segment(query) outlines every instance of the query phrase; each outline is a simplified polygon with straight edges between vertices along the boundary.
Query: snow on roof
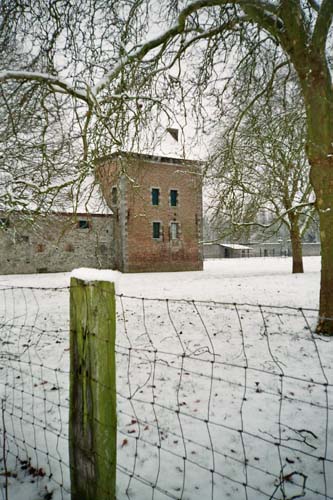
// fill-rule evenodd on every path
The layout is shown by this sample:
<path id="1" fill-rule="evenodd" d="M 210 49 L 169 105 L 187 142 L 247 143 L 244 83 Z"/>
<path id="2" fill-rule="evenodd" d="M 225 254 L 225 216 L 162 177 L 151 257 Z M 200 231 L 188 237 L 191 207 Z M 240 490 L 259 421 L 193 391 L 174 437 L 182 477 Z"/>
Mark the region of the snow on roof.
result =
<path id="1" fill-rule="evenodd" d="M 103 196 L 99 185 L 96 181 L 93 175 L 89 175 L 82 182 L 78 183 L 74 181 L 63 189 L 59 189 L 58 195 L 52 200 L 47 200 L 44 207 L 45 213 L 52 211 L 53 213 L 72 214 L 76 213 L 98 215 L 113 215 L 112 211 L 108 206 Z M 36 201 L 32 195 L 28 203 L 18 198 L 14 203 L 8 204 L 4 196 L 5 189 L 11 189 L 10 183 L 11 179 L 0 175 L 0 181 L 4 181 L 0 184 L 0 210 L 4 212 L 7 211 L 22 211 L 35 212 L 33 211 L 43 212 L 43 206 L 38 205 L 39 200 Z"/>
<path id="2" fill-rule="evenodd" d="M 178 157 L 165 156 L 134 152 L 119 151 L 105 156 L 100 158 L 97 162 L 103 162 L 109 159 L 134 159 L 141 160 L 145 162 L 158 163 L 163 163 L 171 165 L 192 166 L 198 168 L 204 163 L 196 160 L 190 160 Z"/>
<path id="3" fill-rule="evenodd" d="M 219 243 L 220 246 L 232 249 L 239 250 L 252 250 L 251 247 L 249 247 L 244 245 L 238 244 L 233 244 Z"/>
<path id="4" fill-rule="evenodd" d="M 215 245 L 232 249 L 239 250 L 243 250 L 247 249 L 248 250 L 252 250 L 252 248 L 251 247 L 239 244 L 220 243 L 216 241 L 214 243 L 214 241 L 212 242 L 204 242 L 204 245 L 208 246 Z"/>
<path id="5" fill-rule="evenodd" d="M 74 206 L 68 207 L 72 212 L 74 208 L 76 212 L 83 212 L 93 214 L 97 214 L 112 215 L 113 213 L 111 209 L 108 206 L 102 194 L 99 184 L 95 180 L 94 176 L 90 176 L 85 179 L 80 189 L 80 192 L 78 198 L 75 202 Z"/>

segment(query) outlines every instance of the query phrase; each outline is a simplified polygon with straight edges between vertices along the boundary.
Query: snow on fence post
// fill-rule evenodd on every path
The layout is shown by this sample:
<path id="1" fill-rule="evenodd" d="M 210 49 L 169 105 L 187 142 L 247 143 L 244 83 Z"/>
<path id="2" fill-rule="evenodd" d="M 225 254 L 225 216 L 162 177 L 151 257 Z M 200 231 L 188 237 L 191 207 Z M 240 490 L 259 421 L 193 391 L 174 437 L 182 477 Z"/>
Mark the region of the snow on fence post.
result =
<path id="1" fill-rule="evenodd" d="M 71 483 L 71 500 L 114 500 L 116 496 L 116 395 L 115 372 L 115 290 L 114 283 L 103 281 L 94 281 L 88 282 L 72 277 L 70 292 L 70 380 L 69 447 Z"/>

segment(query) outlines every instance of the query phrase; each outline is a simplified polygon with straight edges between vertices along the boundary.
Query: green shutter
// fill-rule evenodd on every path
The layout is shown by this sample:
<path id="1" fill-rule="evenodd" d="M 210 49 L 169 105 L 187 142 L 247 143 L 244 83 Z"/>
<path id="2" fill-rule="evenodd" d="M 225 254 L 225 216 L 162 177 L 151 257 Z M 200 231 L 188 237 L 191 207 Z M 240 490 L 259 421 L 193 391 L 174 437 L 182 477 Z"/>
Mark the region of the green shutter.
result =
<path id="1" fill-rule="evenodd" d="M 178 200 L 178 191 L 176 190 L 170 190 L 170 205 L 174 207 L 177 206 Z"/>
<path id="2" fill-rule="evenodd" d="M 159 205 L 159 189 L 157 188 L 153 188 L 152 191 L 152 205 Z"/>

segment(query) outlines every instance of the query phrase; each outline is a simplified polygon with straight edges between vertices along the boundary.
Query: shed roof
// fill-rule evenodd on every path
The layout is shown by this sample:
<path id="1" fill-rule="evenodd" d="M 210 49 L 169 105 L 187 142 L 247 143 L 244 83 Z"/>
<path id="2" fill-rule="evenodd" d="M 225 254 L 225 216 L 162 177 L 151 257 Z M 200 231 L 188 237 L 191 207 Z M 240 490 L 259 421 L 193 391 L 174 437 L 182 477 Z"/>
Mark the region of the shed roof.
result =
<path id="1" fill-rule="evenodd" d="M 234 244 L 220 243 L 219 245 L 223 247 L 232 249 L 237 250 L 252 250 L 252 248 L 244 245 L 238 244 Z"/>

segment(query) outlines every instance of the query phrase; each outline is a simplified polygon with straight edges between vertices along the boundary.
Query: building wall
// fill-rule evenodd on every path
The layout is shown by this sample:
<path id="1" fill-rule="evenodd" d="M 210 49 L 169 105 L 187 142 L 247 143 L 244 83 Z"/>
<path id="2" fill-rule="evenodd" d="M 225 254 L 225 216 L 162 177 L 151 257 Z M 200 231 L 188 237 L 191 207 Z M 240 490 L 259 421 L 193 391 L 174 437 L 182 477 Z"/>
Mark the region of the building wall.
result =
<path id="1" fill-rule="evenodd" d="M 182 162 L 178 160 L 166 158 L 143 157 L 139 155 L 135 158 L 127 159 L 125 165 L 121 160 L 109 159 L 100 164 L 99 173 L 104 196 L 109 205 L 116 214 L 114 234 L 119 236 L 117 246 L 117 266 L 121 271 L 128 272 L 176 271 L 201 270 L 203 266 L 202 248 L 199 242 L 202 238 L 202 191 L 200 170 L 195 162 Z M 152 228 L 153 222 L 160 222 L 162 230 L 160 239 L 154 239 L 152 235 Z M 179 226 L 179 238 L 172 240 L 170 233 L 170 222 L 177 222 Z M 152 205 L 152 188 L 159 188 L 160 202 L 156 207 Z M 177 190 L 178 194 L 178 203 L 176 207 L 170 206 L 170 189 Z M 112 202 L 112 186 L 117 186 L 119 195 L 116 208 Z"/>
<path id="2" fill-rule="evenodd" d="M 321 247 L 320 243 L 302 243 L 302 246 L 303 256 L 317 256 L 321 255 Z"/>
<path id="3" fill-rule="evenodd" d="M 0 274 L 17 274 L 47 272 L 61 272 L 70 271 L 77 267 L 112 268 L 113 264 L 112 244 L 113 232 L 112 215 L 96 215 L 78 214 L 74 217 L 68 214 L 50 214 L 46 216 L 37 216 L 32 223 L 26 216 L 18 214 L 11 214 L 7 219 L 6 214 L 0 214 L 2 221 L 7 221 L 6 227 L 0 230 Z M 80 227 L 80 221 L 87 221 L 89 228 Z"/>
<path id="4" fill-rule="evenodd" d="M 204 257 L 205 259 L 214 258 L 247 258 L 252 256 L 252 249 L 245 248 L 241 249 L 237 248 L 232 248 L 229 246 L 224 246 L 223 244 L 213 243 L 207 243 L 203 245 Z"/>
<path id="5" fill-rule="evenodd" d="M 220 244 L 213 244 L 209 243 L 203 245 L 204 258 L 206 259 L 213 258 L 224 258 L 224 252 Z"/>
<path id="6" fill-rule="evenodd" d="M 235 250 L 230 251 L 229 257 L 239 258 L 242 257 L 272 257 L 291 256 L 292 254 L 291 245 L 289 241 L 284 243 L 274 242 L 266 242 L 248 243 L 245 245 L 251 246 L 251 250 L 244 253 L 243 255 L 241 250 Z M 217 243 L 213 244 L 209 243 L 204 245 L 204 258 L 208 259 L 211 258 L 226 258 L 224 247 Z M 302 247 L 303 257 L 308 256 L 320 256 L 320 243 L 302 243 Z"/>
<path id="7" fill-rule="evenodd" d="M 252 256 L 256 257 L 259 256 L 266 256 L 270 257 L 279 256 L 292 256 L 292 251 L 291 244 L 290 240 L 281 243 L 277 242 L 268 242 L 248 243 L 248 245 L 252 247 Z M 308 256 L 320 256 L 320 243 L 302 243 L 302 251 L 303 257 Z"/>

